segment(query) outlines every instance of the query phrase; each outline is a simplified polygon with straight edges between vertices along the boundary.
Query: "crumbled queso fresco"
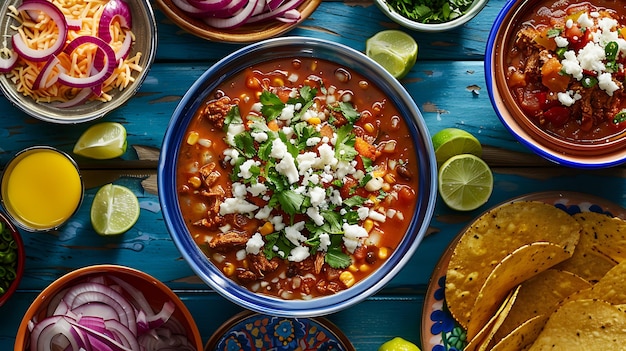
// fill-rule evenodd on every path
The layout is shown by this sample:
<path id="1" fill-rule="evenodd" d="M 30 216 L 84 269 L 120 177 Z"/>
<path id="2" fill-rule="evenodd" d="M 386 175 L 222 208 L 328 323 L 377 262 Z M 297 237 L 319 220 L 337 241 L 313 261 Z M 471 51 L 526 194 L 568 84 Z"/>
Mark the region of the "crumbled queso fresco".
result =
<path id="1" fill-rule="evenodd" d="M 618 23 L 615 19 L 608 17 L 601 17 L 599 13 L 595 12 L 585 12 L 578 17 L 577 22 L 583 31 L 592 30 L 592 40 L 577 52 L 570 49 L 564 52 L 561 62 L 563 68 L 563 72 L 570 75 L 579 81 L 583 80 L 583 73 L 587 73 L 592 72 L 596 75 L 598 87 L 604 91 L 610 96 L 619 88 L 612 78 L 613 69 L 607 67 L 606 46 L 610 43 L 616 43 L 618 47 L 617 53 L 626 54 L 626 40 L 619 37 L 618 27 Z M 575 101 L 580 100 L 583 96 L 572 90 L 558 93 L 558 98 L 562 105 L 569 106 L 573 105 Z M 567 38 L 559 35 L 554 38 L 559 48 L 567 48 L 570 44 Z M 574 24 L 573 19 L 568 19 L 565 25 L 570 29 Z"/>
<path id="2" fill-rule="evenodd" d="M 231 121 L 227 127 L 227 142 L 231 147 L 224 151 L 224 160 L 234 166 L 239 162 L 236 175 L 240 180 L 232 184 L 232 197 L 226 198 L 220 206 L 220 216 L 237 213 L 271 222 L 275 231 L 281 231 L 291 244 L 290 252 L 280 252 L 276 245 L 273 249 L 276 254 L 293 262 L 301 262 L 310 256 L 310 246 L 304 243 L 309 239 L 303 233 L 309 221 L 320 227 L 325 223 L 324 211 L 338 208 L 342 217 L 349 210 L 358 213 L 358 223 L 341 222 L 343 246 L 352 254 L 359 245 L 361 240 L 368 237 L 368 231 L 359 223 L 368 218 L 378 222 L 384 222 L 390 216 L 401 216 L 401 212 L 390 209 L 382 213 L 372 206 L 369 199 L 358 204 L 356 211 L 348 208 L 337 187 L 330 184 L 341 184 L 347 176 L 361 182 L 367 191 L 379 191 L 383 183 L 382 179 L 362 170 L 358 170 L 354 155 L 349 155 L 355 150 L 344 146 L 347 132 L 352 127 L 334 130 L 332 137 L 320 136 L 320 131 L 324 123 L 305 123 L 308 128 L 314 128 L 315 132 L 303 142 L 302 131 L 296 129 L 297 122 L 306 122 L 313 118 L 323 122 L 329 118 L 325 113 L 316 110 L 315 104 L 305 107 L 300 103 L 286 104 L 277 117 L 282 127 L 278 132 L 269 129 L 264 118 L 256 119 L 249 131 L 249 135 L 258 144 L 269 144 L 268 158 L 273 165 L 263 164 L 259 157 L 246 159 L 242 164 L 236 141 L 237 136 L 248 131 L 241 120 Z M 288 220 L 277 214 L 270 202 L 269 187 L 267 183 L 254 181 L 258 175 L 258 169 L 272 167 L 290 186 L 286 191 L 299 201 L 306 204 L 306 209 L 298 210 L 309 218 L 288 225 Z M 259 253 L 266 244 L 262 235 L 257 232 L 246 243 L 246 253 L 255 255 Z M 326 252 L 332 244 L 329 233 L 320 233 L 318 251 Z M 248 194 L 263 200 L 267 205 L 261 207 L 245 199 Z M 261 115 L 263 106 L 260 101 L 252 106 L 252 112 Z M 292 152 L 295 145 L 299 145 L 297 156 Z M 299 93 L 294 87 L 292 97 L 297 97 Z"/>

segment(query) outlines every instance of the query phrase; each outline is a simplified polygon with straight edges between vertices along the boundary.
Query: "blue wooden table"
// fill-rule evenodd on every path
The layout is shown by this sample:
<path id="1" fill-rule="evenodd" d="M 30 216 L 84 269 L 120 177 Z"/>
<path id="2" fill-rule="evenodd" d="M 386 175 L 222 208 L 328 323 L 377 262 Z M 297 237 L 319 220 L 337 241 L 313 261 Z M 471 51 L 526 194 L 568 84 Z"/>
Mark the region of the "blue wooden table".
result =
<path id="1" fill-rule="evenodd" d="M 123 123 L 128 131 L 129 149 L 121 159 L 109 161 L 92 161 L 76 157 L 88 189 L 80 211 L 61 230 L 42 234 L 22 232 L 27 254 L 25 275 L 14 298 L 0 309 L 0 350 L 11 350 L 19 322 L 31 302 L 44 287 L 65 273 L 82 266 L 107 263 L 125 265 L 145 271 L 174 289 L 192 312 L 205 342 L 222 323 L 242 310 L 211 290 L 195 276 L 174 245 L 164 224 L 156 192 L 156 169 L 159 149 L 172 112 L 187 89 L 210 65 L 243 45 L 209 42 L 190 35 L 172 23 L 156 8 L 158 21 L 159 43 L 157 59 L 140 91 L 129 103 L 103 119 Z M 618 167 L 606 170 L 584 171 L 556 166 L 532 154 L 515 140 L 501 124 L 492 108 L 486 91 L 483 64 L 485 43 L 494 19 L 505 0 L 491 0 L 478 16 L 457 30 L 438 34 L 410 32 L 419 44 L 418 61 L 408 76 L 401 80 L 420 108 L 432 134 L 446 127 L 459 127 L 476 135 L 485 148 L 484 159 L 491 165 L 495 179 L 494 191 L 489 203 L 472 212 L 463 213 L 450 210 L 438 200 L 430 232 L 406 267 L 378 294 L 355 306 L 327 317 L 343 331 L 359 351 L 376 350 L 381 343 L 397 335 L 419 344 L 422 306 L 431 273 L 441 254 L 460 229 L 484 210 L 510 198 L 529 193 L 548 190 L 583 191 L 625 206 L 625 168 Z M 287 34 L 323 38 L 363 51 L 366 39 L 380 30 L 399 27 L 382 14 L 371 1 L 324 1 L 310 18 Z M 44 144 L 70 152 L 76 140 L 89 125 L 51 125 L 31 118 L 10 105 L 4 98 L 0 98 L 0 165 L 4 166 L 11 156 L 25 147 Z M 124 235 L 112 238 L 98 236 L 92 229 L 89 219 L 89 210 L 96 191 L 105 181 L 129 186 L 140 199 L 141 213 L 138 223 Z"/>

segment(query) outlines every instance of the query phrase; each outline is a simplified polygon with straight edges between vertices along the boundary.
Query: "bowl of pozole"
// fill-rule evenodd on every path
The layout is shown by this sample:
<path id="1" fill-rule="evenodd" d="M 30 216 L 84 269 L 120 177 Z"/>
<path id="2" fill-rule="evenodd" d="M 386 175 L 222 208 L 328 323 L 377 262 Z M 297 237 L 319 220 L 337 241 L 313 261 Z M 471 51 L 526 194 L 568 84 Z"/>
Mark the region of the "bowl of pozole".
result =
<path id="1" fill-rule="evenodd" d="M 165 222 L 178 249 L 199 277 L 224 297 L 246 308 L 266 314 L 299 317 L 327 314 L 359 302 L 382 288 L 407 262 L 422 240 L 432 215 L 436 194 L 436 165 L 428 131 L 419 110 L 406 90 L 378 64 L 353 49 L 323 40 L 295 37 L 284 37 L 264 41 L 242 48 L 215 64 L 194 83 L 176 108 L 165 135 L 159 166 L 158 186 Z"/>
<path id="2" fill-rule="evenodd" d="M 508 1 L 498 16 L 488 39 L 485 67 L 488 90 L 495 110 L 503 123 L 519 141 L 541 156 L 562 165 L 583 168 L 596 168 L 612 166 L 623 163 L 626 158 L 626 96 L 623 85 L 626 72 L 624 65 L 626 61 L 626 10 L 613 1 L 597 0 L 586 2 L 543 0 Z"/>

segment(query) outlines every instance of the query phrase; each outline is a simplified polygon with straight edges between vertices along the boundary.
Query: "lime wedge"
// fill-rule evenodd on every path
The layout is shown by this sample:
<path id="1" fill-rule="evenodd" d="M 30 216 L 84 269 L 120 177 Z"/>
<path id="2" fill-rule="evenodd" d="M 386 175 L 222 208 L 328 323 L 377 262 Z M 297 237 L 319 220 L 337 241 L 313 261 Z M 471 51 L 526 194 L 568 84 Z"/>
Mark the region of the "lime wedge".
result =
<path id="1" fill-rule="evenodd" d="M 438 179 L 438 186 L 439 192 L 443 200 L 450 208 L 461 211 L 468 211 L 473 210 L 486 203 L 491 195 L 493 187 L 493 175 L 488 165 L 480 158 L 471 154 L 463 154 L 454 156 L 449 159 L 439 168 Z"/>
<path id="2" fill-rule="evenodd" d="M 129 189 L 123 186 L 111 184 L 108 184 L 101 187 L 96 194 L 93 201 L 90 214 L 92 226 L 97 233 L 101 235 L 116 235 L 121 234 L 127 231 L 137 222 L 140 212 L 139 202 L 135 194 Z"/>
<path id="3" fill-rule="evenodd" d="M 114 122 L 103 122 L 91 126 L 80 136 L 74 147 L 73 152 L 78 155 L 94 159 L 110 159 L 118 157 L 125 153 L 127 146 L 127 136 L 126 129 L 121 124 Z"/>
<path id="4" fill-rule="evenodd" d="M 384 30 L 367 39 L 366 44 L 366 55 L 381 65 L 393 76 L 399 79 L 405 76 L 409 72 L 416 62 L 418 51 L 418 45 L 412 36 L 400 30 Z"/>
<path id="5" fill-rule="evenodd" d="M 457 128 L 447 128 L 441 130 L 432 136 L 433 147 L 434 147 L 437 164 L 440 165 L 451 157 L 461 154 L 472 154 L 479 157 L 482 157 L 482 147 L 478 139 L 468 132 Z"/>

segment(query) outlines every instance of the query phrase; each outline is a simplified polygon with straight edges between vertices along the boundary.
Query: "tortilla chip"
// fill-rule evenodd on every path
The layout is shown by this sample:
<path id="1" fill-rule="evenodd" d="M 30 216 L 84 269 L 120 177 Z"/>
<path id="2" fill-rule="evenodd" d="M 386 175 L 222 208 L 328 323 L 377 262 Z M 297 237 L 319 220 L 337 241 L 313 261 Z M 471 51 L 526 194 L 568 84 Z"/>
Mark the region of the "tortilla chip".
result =
<path id="1" fill-rule="evenodd" d="M 499 308 L 482 330 L 467 344 L 463 351 L 485 351 L 489 345 L 491 340 L 502 323 L 505 319 L 514 303 L 519 292 L 519 286 L 516 290 L 511 291 Z"/>
<path id="2" fill-rule="evenodd" d="M 540 334 L 548 319 L 548 315 L 537 315 L 519 325 L 505 337 L 498 341 L 491 349 L 491 351 L 513 351 L 524 350 L 530 347 L 539 334 Z"/>
<path id="3" fill-rule="evenodd" d="M 519 248 L 503 259 L 491 272 L 481 289 L 471 311 L 471 319 L 468 324 L 467 335 L 468 341 L 472 339 L 491 317 L 511 289 L 532 277 L 565 260 L 571 256 L 571 252 L 556 244 L 545 242 L 534 242 Z"/>
<path id="4" fill-rule="evenodd" d="M 499 329 L 494 338 L 495 343 L 504 339 L 518 327 L 537 316 L 542 315 L 548 316 L 556 309 L 559 304 L 569 296 L 574 293 L 581 290 L 591 288 L 592 284 L 580 277 L 569 272 L 553 269 L 549 269 L 521 283 L 520 287 L 520 291 L 514 304 L 506 319 Z"/>
<path id="5" fill-rule="evenodd" d="M 605 301 L 614 305 L 621 305 L 626 304 L 626 260 L 616 266 L 608 272 L 595 284 L 589 288 L 575 293 L 568 297 L 567 301 L 589 299 L 600 299 Z"/>
<path id="6" fill-rule="evenodd" d="M 502 205 L 487 212 L 474 221 L 461 236 L 454 250 L 447 270 L 445 296 L 450 312 L 460 325 L 467 329 L 474 305 L 480 291 L 492 270 L 510 253 L 529 243 L 542 242 L 552 243 L 571 256 L 580 237 L 581 225 L 568 214 L 552 205 L 533 201 L 520 201 Z M 499 295 L 500 300 L 509 292 Z M 546 265 L 537 261 L 534 264 Z M 559 262 L 553 261 L 553 265 Z"/>
<path id="7" fill-rule="evenodd" d="M 561 350 L 573 351 L 602 350 L 622 350 L 626 344 L 626 314 L 605 301 L 597 300 L 579 300 L 567 302 L 551 315 L 544 328 L 529 350 L 534 351 L 548 350 L 552 351 Z"/>
<path id="8" fill-rule="evenodd" d="M 595 249 L 618 263 L 622 261 L 626 260 L 626 221 L 620 218 L 609 216 L 608 215 L 594 212 L 583 212 L 572 216 L 583 226 L 583 233 L 587 231 L 586 235 L 590 238 Z"/>

